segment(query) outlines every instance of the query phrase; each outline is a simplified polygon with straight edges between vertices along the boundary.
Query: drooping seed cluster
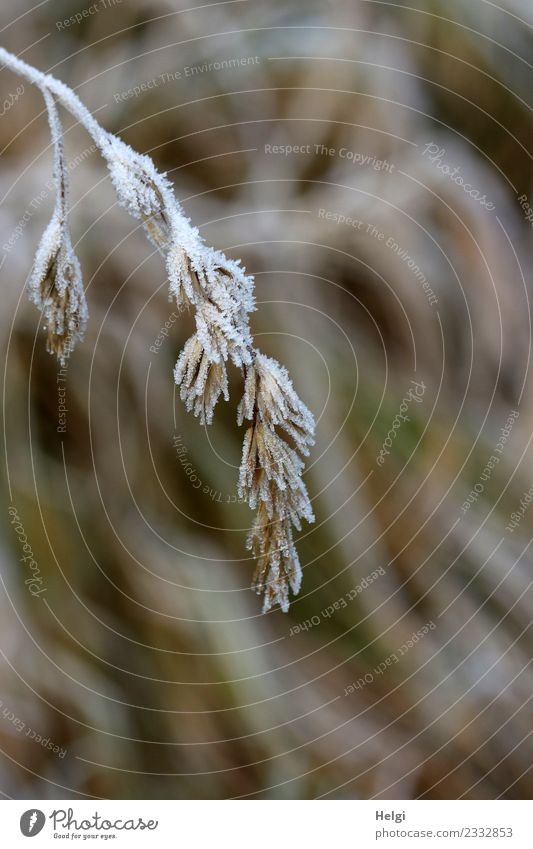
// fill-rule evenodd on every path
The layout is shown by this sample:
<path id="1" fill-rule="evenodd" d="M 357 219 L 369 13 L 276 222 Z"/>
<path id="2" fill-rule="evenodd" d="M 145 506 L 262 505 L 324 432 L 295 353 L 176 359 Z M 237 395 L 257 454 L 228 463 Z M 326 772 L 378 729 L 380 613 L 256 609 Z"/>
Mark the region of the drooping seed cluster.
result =
<path id="1" fill-rule="evenodd" d="M 254 309 L 253 280 L 238 263 L 227 258 L 224 254 L 205 245 L 198 231 L 185 216 L 174 195 L 171 185 L 164 174 L 159 174 L 149 157 L 138 154 L 118 138 L 108 137 L 103 149 L 119 201 L 135 218 L 141 220 L 148 237 L 164 256 L 169 279 L 170 293 L 178 305 L 189 304 L 195 309 L 196 331 L 186 344 L 177 362 L 174 373 L 181 397 L 202 423 L 211 424 L 215 405 L 221 394 L 227 401 L 228 389 L 226 362 L 229 357 L 238 368 L 251 361 L 251 338 L 248 315 Z"/>
<path id="2" fill-rule="evenodd" d="M 283 366 L 254 349 L 248 317 L 255 308 L 253 279 L 240 264 L 205 244 L 198 231 L 186 217 L 165 174 L 159 173 L 150 157 L 137 153 L 119 138 L 105 131 L 67 85 L 40 72 L 0 47 L 0 59 L 13 70 L 40 86 L 45 98 L 54 147 L 54 171 L 56 186 L 56 202 L 53 217 L 40 242 L 29 283 L 30 299 L 41 309 L 47 325 L 49 351 L 55 353 L 63 364 L 83 335 L 88 316 L 79 263 L 74 253 L 68 226 L 68 184 L 63 151 L 62 131 L 53 94 L 89 131 L 107 164 L 119 204 L 141 223 L 148 237 L 164 257 L 169 280 L 169 293 L 179 306 L 186 303 L 194 308 L 196 329 L 180 353 L 173 374 L 182 399 L 202 424 L 210 424 L 219 398 L 229 398 L 227 361 L 245 371 L 244 395 L 238 409 L 238 423 L 250 422 L 245 435 L 239 479 L 239 493 L 257 513 L 247 543 L 258 559 L 253 587 L 264 596 L 264 612 L 277 603 L 284 612 L 289 608 L 289 588 L 297 594 L 301 581 L 301 569 L 293 538 L 293 528 L 300 530 L 302 517 L 311 523 L 314 519 L 302 474 L 314 433 L 314 418 L 298 397 Z"/>
<path id="3" fill-rule="evenodd" d="M 278 603 L 284 612 L 289 609 L 289 589 L 298 594 L 302 575 L 298 556 L 293 539 L 293 526 L 300 531 L 302 518 L 313 523 L 314 517 L 302 475 L 304 464 L 301 456 L 307 456 L 313 440 L 314 418 L 296 394 L 286 370 L 276 361 L 255 350 L 253 362 L 246 370 L 244 393 L 238 409 L 238 421 L 241 425 L 245 419 L 251 422 L 245 434 L 239 478 L 239 495 L 247 500 L 250 506 L 258 511 L 248 538 L 248 545 L 255 553 L 258 559 L 253 585 L 257 593 L 264 595 L 263 613 Z M 290 446 L 280 431 L 287 433 L 295 447 Z"/>

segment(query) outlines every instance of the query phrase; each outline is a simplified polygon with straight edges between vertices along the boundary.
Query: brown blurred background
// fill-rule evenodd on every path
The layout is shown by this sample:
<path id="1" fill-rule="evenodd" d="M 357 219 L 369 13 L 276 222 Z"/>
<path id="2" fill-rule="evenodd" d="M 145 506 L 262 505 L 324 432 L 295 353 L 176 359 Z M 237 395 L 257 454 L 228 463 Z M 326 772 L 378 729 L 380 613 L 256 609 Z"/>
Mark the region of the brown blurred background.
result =
<path id="1" fill-rule="evenodd" d="M 193 321 L 169 304 L 163 265 L 134 222 L 118 207 L 104 166 L 84 132 L 64 113 L 72 189 L 72 230 L 82 264 L 91 315 L 87 335 L 62 374 L 45 349 L 40 317 L 23 293 L 36 245 L 52 211 L 51 154 L 45 113 L 38 92 L 5 70 L 1 78 L 0 160 L 2 275 L 3 430 L 0 625 L 0 792 L 15 798 L 315 798 L 528 798 L 533 794 L 532 509 L 524 496 L 533 483 L 530 353 L 531 227 L 524 204 L 533 204 L 531 86 L 533 8 L 525 0 L 420 0 L 416 3 L 339 0 L 277 3 L 240 0 L 190 7 L 180 2 L 110 0 L 3 4 L 0 14 L 1 44 L 70 84 L 103 124 L 168 172 L 186 211 L 209 243 L 242 260 L 256 278 L 258 309 L 251 321 L 259 346 L 288 367 L 297 389 L 319 420 L 306 478 L 318 521 L 298 535 L 305 582 L 289 613 L 260 614 L 260 601 L 248 590 L 253 566 L 244 545 L 251 512 L 234 500 L 242 434 L 234 421 L 242 377 L 233 369 L 230 403 L 220 405 L 208 431 L 186 412 L 173 387 L 172 368 Z M 10 506 L 16 513 L 40 571 L 42 593 L 32 597 Z M 376 460 L 413 381 L 425 387 L 420 401 L 412 399 L 381 466 Z M 67 397 L 65 431 L 58 431 L 61 399 Z"/>

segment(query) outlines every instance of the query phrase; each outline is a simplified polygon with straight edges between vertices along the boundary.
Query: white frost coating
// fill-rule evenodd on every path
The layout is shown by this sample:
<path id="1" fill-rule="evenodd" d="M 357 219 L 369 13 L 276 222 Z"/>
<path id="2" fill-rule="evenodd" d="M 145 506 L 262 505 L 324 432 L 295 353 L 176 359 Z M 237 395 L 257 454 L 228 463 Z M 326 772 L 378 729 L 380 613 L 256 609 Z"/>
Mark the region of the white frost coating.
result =
<path id="1" fill-rule="evenodd" d="M 229 397 L 226 365 L 221 356 L 216 362 L 209 358 L 200 339 L 198 334 L 193 334 L 186 343 L 179 357 L 174 370 L 175 383 L 180 386 L 180 397 L 186 404 L 186 408 L 200 418 L 201 423 L 211 424 L 215 406 L 221 394 L 227 401 Z"/>
<path id="2" fill-rule="evenodd" d="M 229 399 L 227 367 L 228 359 L 245 373 L 244 394 L 238 409 L 238 424 L 250 421 L 244 440 L 238 490 L 257 513 L 246 543 L 258 558 L 253 585 L 257 593 L 264 595 L 263 612 L 278 604 L 284 612 L 289 609 L 289 592 L 298 593 L 303 575 L 293 539 L 293 527 L 300 530 L 301 520 L 314 521 L 310 500 L 302 477 L 305 457 L 314 441 L 314 417 L 296 394 L 286 369 L 254 348 L 248 317 L 255 308 L 253 279 L 239 263 L 206 245 L 183 211 L 165 174 L 158 172 L 151 158 L 138 153 L 123 141 L 104 130 L 70 88 L 52 76 L 44 74 L 0 47 L 0 61 L 41 89 L 45 98 L 54 147 L 55 209 L 39 245 L 29 283 L 29 298 L 41 309 L 47 323 L 49 349 L 63 362 L 83 335 L 88 316 L 79 263 L 73 251 L 68 225 L 68 183 L 64 160 L 62 131 L 53 96 L 87 129 L 107 164 L 118 201 L 135 219 L 140 220 L 148 237 L 164 257 L 169 281 L 169 294 L 179 305 L 190 304 L 195 310 L 196 331 L 185 344 L 174 369 L 174 378 L 186 407 L 205 424 L 211 423 L 218 398 Z"/>
<path id="3" fill-rule="evenodd" d="M 56 193 L 54 212 L 39 244 L 28 284 L 28 294 L 30 299 L 42 312 L 47 332 L 47 350 L 56 354 L 62 365 L 74 349 L 76 342 L 82 340 L 88 318 L 88 312 L 79 262 L 73 250 L 68 223 L 68 178 L 65 162 L 62 129 L 53 98 L 49 91 L 44 89 L 43 94 L 45 99 L 54 148 L 54 174 Z"/>
<path id="4" fill-rule="evenodd" d="M 239 478 L 239 492 L 257 512 L 256 519 L 248 537 L 248 546 L 259 558 L 254 580 L 254 587 L 258 594 L 264 594 L 264 612 L 277 603 L 285 612 L 289 604 L 289 587 L 295 594 L 299 590 L 302 575 L 298 556 L 294 545 L 292 528 L 301 529 L 301 518 L 313 523 L 314 518 L 306 487 L 302 479 L 304 463 L 300 455 L 307 455 L 313 442 L 314 422 L 312 415 L 296 394 L 286 371 L 276 360 L 269 358 L 254 350 L 253 364 L 247 368 L 243 398 L 238 407 L 238 420 L 241 425 L 246 418 L 252 422 L 245 435 Z M 286 431 L 296 447 L 291 447 L 276 429 Z"/>

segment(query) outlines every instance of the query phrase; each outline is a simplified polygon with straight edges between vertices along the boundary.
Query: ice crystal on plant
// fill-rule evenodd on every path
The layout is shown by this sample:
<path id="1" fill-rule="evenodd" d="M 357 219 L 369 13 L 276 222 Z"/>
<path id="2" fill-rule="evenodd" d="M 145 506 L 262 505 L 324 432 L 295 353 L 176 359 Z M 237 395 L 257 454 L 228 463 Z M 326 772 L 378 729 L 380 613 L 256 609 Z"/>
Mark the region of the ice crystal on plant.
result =
<path id="1" fill-rule="evenodd" d="M 63 235 L 60 244 L 56 247 L 56 222 L 52 221 L 42 238 L 29 284 L 29 297 L 42 312 L 47 332 L 47 350 L 56 355 L 62 365 L 74 349 L 76 342 L 82 340 L 88 317 L 88 313 L 79 263 L 68 242 Z"/>
<path id="2" fill-rule="evenodd" d="M 236 366 L 251 362 L 251 357 L 248 342 L 248 337 L 244 337 L 228 315 L 224 313 L 216 306 L 209 302 L 205 302 L 197 308 L 196 318 L 197 332 L 203 343 L 208 356 L 212 361 L 227 360 L 229 356 Z"/>
<path id="3" fill-rule="evenodd" d="M 256 419 L 254 424 L 247 429 L 243 446 L 243 453 L 239 477 L 239 493 L 257 513 L 246 543 L 259 559 L 253 586 L 259 594 L 264 593 L 264 613 L 277 602 L 283 610 L 288 609 L 289 587 L 296 593 L 301 583 L 301 570 L 293 540 L 292 525 L 300 531 L 302 517 L 311 523 L 314 519 L 306 488 L 301 477 L 303 465 L 295 450 L 286 444 L 273 428 Z"/>
<path id="4" fill-rule="evenodd" d="M 247 371 L 244 394 L 238 409 L 238 421 L 241 425 L 245 419 L 252 419 L 255 406 L 260 419 L 281 427 L 292 437 L 298 450 L 306 457 L 309 453 L 309 448 L 314 444 L 314 417 L 296 393 L 286 369 L 273 359 L 256 350 L 252 367 Z"/>
<path id="5" fill-rule="evenodd" d="M 196 304 L 199 285 L 197 278 L 190 264 L 190 260 L 185 250 L 184 246 L 178 243 L 172 243 L 169 248 L 166 255 L 166 263 L 169 279 L 170 291 L 170 295 L 174 297 L 178 307 L 187 303 Z"/>

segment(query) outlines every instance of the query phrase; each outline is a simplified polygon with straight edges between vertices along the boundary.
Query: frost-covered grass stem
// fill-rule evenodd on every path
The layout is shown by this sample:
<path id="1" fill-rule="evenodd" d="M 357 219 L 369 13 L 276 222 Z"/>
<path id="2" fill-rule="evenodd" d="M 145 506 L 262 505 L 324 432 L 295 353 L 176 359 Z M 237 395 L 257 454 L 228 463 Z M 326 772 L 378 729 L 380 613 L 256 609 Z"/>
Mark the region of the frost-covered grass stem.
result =
<path id="1" fill-rule="evenodd" d="M 47 329 L 47 350 L 57 355 L 62 365 L 83 336 L 88 315 L 79 262 L 73 251 L 68 222 L 68 178 L 63 149 L 63 134 L 56 101 L 86 128 L 106 162 L 119 204 L 142 224 L 147 236 L 162 254 L 168 275 L 170 294 L 179 307 L 186 305 L 194 311 L 196 328 L 180 353 L 173 373 L 186 407 L 205 424 L 211 424 L 218 399 L 229 400 L 228 362 L 233 363 L 244 375 L 244 393 L 238 409 L 238 424 L 249 423 L 245 433 L 238 487 L 239 493 L 257 513 L 247 543 L 258 559 L 253 588 L 264 597 L 263 612 L 278 604 L 284 612 L 289 609 L 289 591 L 299 592 L 302 574 L 293 538 L 293 528 L 300 529 L 301 518 L 312 522 L 314 518 L 303 478 L 304 458 L 313 442 L 314 418 L 298 397 L 286 371 L 276 360 L 266 357 L 254 346 L 248 317 L 255 308 L 253 279 L 242 266 L 206 244 L 182 210 L 167 175 L 158 171 L 150 157 L 138 153 L 118 137 L 104 130 L 73 91 L 51 75 L 42 73 L 0 46 L 0 61 L 40 89 L 45 99 L 54 150 L 55 208 L 38 247 L 28 286 L 30 300 L 41 310 Z"/>

